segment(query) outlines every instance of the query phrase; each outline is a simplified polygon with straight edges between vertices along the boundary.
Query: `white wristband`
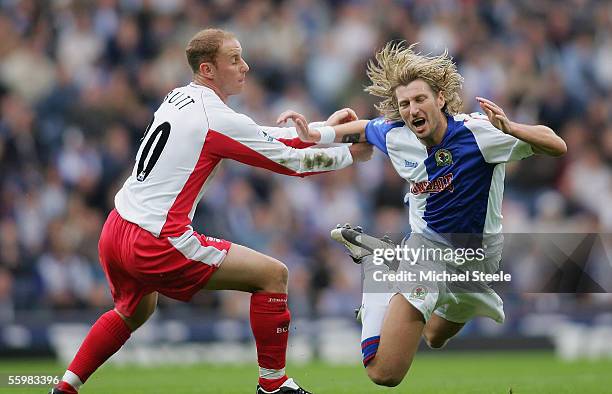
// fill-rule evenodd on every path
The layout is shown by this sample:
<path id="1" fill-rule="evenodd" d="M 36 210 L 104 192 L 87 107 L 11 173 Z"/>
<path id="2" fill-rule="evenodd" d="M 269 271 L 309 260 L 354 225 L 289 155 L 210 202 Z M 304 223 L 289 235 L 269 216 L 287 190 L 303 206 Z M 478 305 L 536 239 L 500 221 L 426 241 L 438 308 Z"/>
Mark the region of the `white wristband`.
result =
<path id="1" fill-rule="evenodd" d="M 309 128 L 314 128 L 318 129 L 318 128 L 326 126 L 325 125 L 325 121 L 315 121 L 308 124 Z"/>
<path id="2" fill-rule="evenodd" d="M 334 142 L 336 136 L 336 132 L 333 126 L 324 126 L 320 128 L 317 129 L 320 133 L 320 139 L 319 144 L 329 144 Z"/>

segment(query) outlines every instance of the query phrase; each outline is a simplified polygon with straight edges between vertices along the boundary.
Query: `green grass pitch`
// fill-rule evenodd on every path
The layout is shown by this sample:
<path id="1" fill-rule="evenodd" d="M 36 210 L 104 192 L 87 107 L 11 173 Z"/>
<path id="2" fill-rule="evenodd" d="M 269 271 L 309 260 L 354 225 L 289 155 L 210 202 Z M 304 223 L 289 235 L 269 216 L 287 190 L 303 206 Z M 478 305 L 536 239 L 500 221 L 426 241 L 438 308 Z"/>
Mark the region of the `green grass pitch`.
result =
<path id="1" fill-rule="evenodd" d="M 514 393 L 570 393 L 593 394 L 612 393 L 612 360 L 564 362 L 557 359 L 550 353 L 534 352 L 488 353 L 451 353 L 441 352 L 418 354 L 408 375 L 400 386 L 392 389 L 377 387 L 368 380 L 362 366 L 337 366 L 320 363 L 313 363 L 305 365 L 290 365 L 287 372 L 302 385 L 315 393 L 351 394 L 388 392 L 424 394 L 433 393 Z M 201 393 L 255 393 L 257 368 L 253 365 L 218 365 L 201 364 L 188 366 L 126 367 L 105 366 L 93 375 L 81 391 L 82 394 L 111 393 L 147 394 L 162 393 L 180 394 Z M 0 361 L 0 374 L 6 379 L 6 373 L 50 373 L 62 375 L 64 367 L 53 361 Z M 7 388 L 4 383 L 0 393 L 47 393 L 45 388 Z"/>

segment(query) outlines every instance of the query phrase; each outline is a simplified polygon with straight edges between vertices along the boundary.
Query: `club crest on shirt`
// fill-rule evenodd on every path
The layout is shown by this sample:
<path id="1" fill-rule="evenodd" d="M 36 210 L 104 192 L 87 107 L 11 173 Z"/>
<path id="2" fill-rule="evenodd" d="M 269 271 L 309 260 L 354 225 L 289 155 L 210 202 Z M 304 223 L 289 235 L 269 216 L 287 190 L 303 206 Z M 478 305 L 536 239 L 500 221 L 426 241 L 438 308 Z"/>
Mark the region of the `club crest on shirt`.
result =
<path id="1" fill-rule="evenodd" d="M 421 285 L 417 285 L 412 291 L 410 294 L 409 298 L 416 299 L 425 300 L 425 298 L 427 294 L 427 289 L 426 287 Z"/>
<path id="2" fill-rule="evenodd" d="M 434 157 L 435 156 L 436 163 L 438 167 L 443 166 L 449 165 L 453 163 L 452 156 L 451 152 L 449 150 L 445 149 L 440 149 L 435 153 Z"/>

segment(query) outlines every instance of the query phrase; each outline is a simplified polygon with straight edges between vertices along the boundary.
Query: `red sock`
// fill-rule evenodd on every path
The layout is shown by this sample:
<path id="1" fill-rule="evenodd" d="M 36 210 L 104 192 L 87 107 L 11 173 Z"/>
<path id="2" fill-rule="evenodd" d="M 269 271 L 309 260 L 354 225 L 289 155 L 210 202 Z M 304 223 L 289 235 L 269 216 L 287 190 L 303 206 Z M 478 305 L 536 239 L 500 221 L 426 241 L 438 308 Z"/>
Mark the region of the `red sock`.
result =
<path id="1" fill-rule="evenodd" d="M 102 315 L 91 328 L 73 360 L 67 370 L 77 375 L 81 383 L 85 383 L 91 374 L 111 356 L 118 351 L 129 338 L 132 332 L 119 315 L 113 309 Z"/>
<path id="2" fill-rule="evenodd" d="M 285 374 L 286 351 L 289 331 L 290 313 L 287 304 L 287 294 L 279 293 L 254 293 L 251 298 L 250 313 L 250 321 L 256 344 L 260 371 L 259 384 L 266 391 L 276 390 L 288 378 Z"/>

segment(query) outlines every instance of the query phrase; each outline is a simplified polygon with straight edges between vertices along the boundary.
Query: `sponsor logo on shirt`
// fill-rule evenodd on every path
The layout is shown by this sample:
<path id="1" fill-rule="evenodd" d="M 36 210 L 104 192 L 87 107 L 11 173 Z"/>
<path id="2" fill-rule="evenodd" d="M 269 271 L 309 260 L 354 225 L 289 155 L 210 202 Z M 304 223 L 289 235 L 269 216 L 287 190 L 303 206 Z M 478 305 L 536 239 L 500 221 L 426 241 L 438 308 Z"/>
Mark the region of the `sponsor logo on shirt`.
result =
<path id="1" fill-rule="evenodd" d="M 416 168 L 417 166 L 417 162 L 405 160 L 405 162 L 404 164 L 406 168 Z"/>
<path id="2" fill-rule="evenodd" d="M 444 190 L 448 190 L 449 192 L 453 192 L 453 187 L 452 182 L 454 174 L 450 173 L 439 177 L 431 181 L 426 181 L 416 182 L 412 185 L 410 190 L 412 194 L 417 195 L 424 193 L 438 193 Z"/>
<path id="3" fill-rule="evenodd" d="M 276 139 L 275 138 L 271 136 L 266 132 L 262 130 L 260 130 L 260 135 L 265 138 L 268 142 L 272 142 Z"/>

